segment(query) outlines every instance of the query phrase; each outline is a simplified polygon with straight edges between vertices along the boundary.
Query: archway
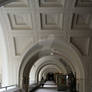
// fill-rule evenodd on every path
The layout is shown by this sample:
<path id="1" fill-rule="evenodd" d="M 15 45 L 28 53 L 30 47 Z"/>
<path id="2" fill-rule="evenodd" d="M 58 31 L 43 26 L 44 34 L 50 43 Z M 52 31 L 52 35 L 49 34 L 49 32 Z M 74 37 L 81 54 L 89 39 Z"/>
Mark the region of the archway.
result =
<path id="1" fill-rule="evenodd" d="M 65 66 L 62 64 L 63 60 L 62 62 L 56 58 L 55 60 L 55 56 L 53 59 L 53 56 L 46 56 L 44 57 L 43 57 L 36 62 L 35 65 L 39 65 L 36 69 L 35 72 L 36 70 L 35 75 L 35 79 L 37 83 L 39 78 L 38 75 L 39 73 L 42 68 L 47 65 L 55 65 L 65 72 L 66 73 L 71 69 L 67 68 L 69 69 L 65 68 L 68 66 Z M 33 70 L 33 69 L 34 68 L 30 69 Z M 40 65 L 39 64 L 40 62 Z"/>
<path id="2" fill-rule="evenodd" d="M 46 66 L 39 71 L 38 78 L 39 82 L 41 79 L 42 75 L 48 71 L 53 71 L 54 73 L 54 71 L 58 73 L 58 72 L 62 72 L 62 70 L 55 65 L 48 65 Z"/>
<path id="3" fill-rule="evenodd" d="M 74 73 L 75 72 L 76 72 L 76 76 L 80 83 L 79 88 L 80 92 L 85 92 L 85 74 L 81 59 L 80 60 L 80 55 L 77 49 L 72 45 L 68 43 L 61 41 L 53 40 L 55 41 L 49 40 L 44 40 L 46 41 L 42 41 L 38 43 L 27 52 L 24 56 L 22 60 L 21 67 L 20 65 L 19 78 L 19 87 L 23 88 L 26 92 L 28 92 L 29 77 L 30 69 L 31 69 L 33 64 L 40 58 L 44 57 L 45 56 L 51 55 L 51 54 L 53 51 L 53 49 L 56 54 L 57 52 L 57 55 L 54 55 L 58 58 L 63 60 L 70 66 L 72 70 L 75 69 Z M 50 46 L 47 45 L 50 44 Z"/>

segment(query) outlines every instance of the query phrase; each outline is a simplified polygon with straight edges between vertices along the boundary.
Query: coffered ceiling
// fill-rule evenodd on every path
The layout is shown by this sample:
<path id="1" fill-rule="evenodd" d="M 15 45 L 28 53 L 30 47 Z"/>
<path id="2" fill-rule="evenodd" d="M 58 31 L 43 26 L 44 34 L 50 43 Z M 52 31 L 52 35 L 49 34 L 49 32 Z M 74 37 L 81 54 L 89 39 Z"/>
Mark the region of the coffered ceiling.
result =
<path id="1" fill-rule="evenodd" d="M 11 56 L 14 57 L 18 56 L 19 57 L 27 50 L 29 46 L 33 46 L 36 43 L 41 40 L 49 39 L 53 39 L 51 37 L 53 36 L 54 39 L 58 39 L 60 40 L 62 39 L 68 42 L 69 43 L 71 43 L 80 51 L 81 55 L 85 56 L 89 56 L 92 55 L 92 0 L 18 0 L 15 2 L 9 3 L 6 5 L 2 7 L 1 6 L 0 13 L 2 26 L 5 33 L 6 42 L 8 42 L 7 44 L 7 48 Z"/>

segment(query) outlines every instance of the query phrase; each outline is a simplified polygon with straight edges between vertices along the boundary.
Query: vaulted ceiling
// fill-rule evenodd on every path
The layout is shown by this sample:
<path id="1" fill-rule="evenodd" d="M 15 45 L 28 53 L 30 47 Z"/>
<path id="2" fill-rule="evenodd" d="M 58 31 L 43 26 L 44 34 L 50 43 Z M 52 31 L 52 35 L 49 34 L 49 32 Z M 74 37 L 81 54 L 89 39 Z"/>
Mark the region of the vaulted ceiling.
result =
<path id="1" fill-rule="evenodd" d="M 5 30 L 6 36 L 6 41 L 10 42 L 6 45 L 11 47 L 9 50 L 11 55 L 15 56 L 19 56 L 23 54 L 30 44 L 32 47 L 32 45 L 40 40 L 49 39 L 63 39 L 68 42 L 73 44 L 78 48 L 82 55 L 91 55 L 92 47 L 92 43 L 91 45 L 92 39 L 91 41 L 92 31 L 92 14 L 91 16 L 92 11 L 91 4 L 92 6 L 92 1 L 86 0 L 18 0 L 20 1 L 13 2 L 8 4 L 1 8 L 1 17 L 3 29 Z"/>
<path id="2" fill-rule="evenodd" d="M 92 0 L 17 0 L 17 1 L 10 3 L 6 4 L 6 5 L 1 7 L 0 10 L 0 23 L 1 23 L 5 39 L 7 49 L 9 58 L 9 60 L 17 61 L 18 60 L 23 56 L 26 51 L 36 43 L 39 41 L 49 39 L 55 40 L 54 39 L 62 40 L 66 41 L 66 42 L 74 45 L 80 52 L 83 57 L 87 57 L 92 56 Z M 11 66 L 12 68 L 15 66 Z"/>

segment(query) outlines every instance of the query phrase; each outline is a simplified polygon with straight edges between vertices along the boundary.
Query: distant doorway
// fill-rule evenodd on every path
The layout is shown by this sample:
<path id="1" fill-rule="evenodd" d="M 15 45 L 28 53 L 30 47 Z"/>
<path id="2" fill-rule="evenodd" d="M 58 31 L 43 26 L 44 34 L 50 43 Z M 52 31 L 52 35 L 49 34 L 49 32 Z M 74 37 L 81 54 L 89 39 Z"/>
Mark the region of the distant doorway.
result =
<path id="1" fill-rule="evenodd" d="M 52 73 L 48 73 L 46 78 L 48 82 L 49 81 L 54 81 L 54 74 Z"/>

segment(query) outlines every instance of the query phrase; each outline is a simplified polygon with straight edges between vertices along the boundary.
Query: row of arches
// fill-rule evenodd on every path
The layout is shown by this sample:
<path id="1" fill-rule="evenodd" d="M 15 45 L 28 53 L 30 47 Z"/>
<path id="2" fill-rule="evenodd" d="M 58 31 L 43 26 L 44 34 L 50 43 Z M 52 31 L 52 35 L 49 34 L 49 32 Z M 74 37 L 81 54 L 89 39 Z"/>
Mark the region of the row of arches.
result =
<path id="1" fill-rule="evenodd" d="M 42 75 L 46 75 L 47 74 L 49 70 L 53 72 L 55 72 L 51 70 L 58 70 L 60 73 L 62 69 L 62 72 L 66 73 L 70 71 L 75 72 L 76 72 L 76 76 L 78 84 L 80 84 L 79 87 L 80 92 L 85 92 L 85 74 L 81 58 L 80 57 L 80 53 L 78 51 L 72 44 L 64 42 L 65 41 L 53 40 L 46 40 L 44 41 L 39 42 L 26 52 L 21 60 L 22 62 L 20 66 L 19 75 L 19 83 L 18 83 L 20 88 L 22 88 L 27 92 L 28 92 L 29 80 L 30 71 L 32 68 L 32 67 L 35 63 L 43 61 L 43 63 L 40 63 L 39 67 L 37 69 L 35 78 L 37 83 L 38 80 L 39 82 L 39 72 L 40 74 L 40 79 Z M 50 63 L 53 67 L 54 65 L 58 68 L 45 68 L 45 67 L 49 65 L 50 67 Z M 49 43 L 49 47 L 48 45 Z M 44 67 L 44 70 L 43 68 Z M 30 77 L 31 79 L 31 76 Z"/>

